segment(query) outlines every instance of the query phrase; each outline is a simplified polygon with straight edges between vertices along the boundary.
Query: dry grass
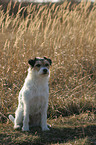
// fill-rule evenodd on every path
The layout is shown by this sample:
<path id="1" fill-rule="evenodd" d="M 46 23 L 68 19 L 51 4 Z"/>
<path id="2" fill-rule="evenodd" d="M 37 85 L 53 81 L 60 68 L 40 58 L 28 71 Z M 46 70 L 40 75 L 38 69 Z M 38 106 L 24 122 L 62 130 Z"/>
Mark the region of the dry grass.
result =
<path id="1" fill-rule="evenodd" d="M 1 76 L 0 81 L 0 89 L 1 94 L 0 101 L 0 120 L 3 124 L 0 124 L 0 141 L 4 144 L 44 144 L 58 144 L 60 143 L 68 145 L 69 144 L 82 144 L 87 145 L 96 143 L 96 3 L 92 4 L 90 2 L 86 3 L 81 2 L 80 4 L 72 3 L 66 1 L 60 5 L 52 4 L 41 5 L 35 4 L 28 4 L 11 3 L 4 5 L 0 9 L 0 47 L 1 65 L 0 72 Z M 47 56 L 51 58 L 53 62 L 51 70 L 51 75 L 49 83 L 50 87 L 50 94 L 48 114 L 48 123 L 52 124 L 52 129 L 48 132 L 41 132 L 40 128 L 32 128 L 31 132 L 24 133 L 19 131 L 14 131 L 12 125 L 8 121 L 8 115 L 13 114 L 16 109 L 17 105 L 17 100 L 19 91 L 23 84 L 25 78 L 27 74 L 28 62 L 27 64 L 27 60 L 36 56 L 41 56 L 39 57 Z"/>
<path id="2" fill-rule="evenodd" d="M 50 97 L 48 115 L 50 117 L 57 116 L 61 114 L 65 116 L 65 115 L 78 114 L 82 112 L 89 111 L 95 111 L 96 107 L 96 72 L 96 2 L 92 5 L 90 2 L 86 3 L 81 2 L 80 4 L 76 4 L 65 1 L 63 4 L 59 5 L 52 4 L 44 5 L 37 5 L 31 4 L 24 7 L 21 5 L 17 5 L 17 3 L 9 3 L 5 12 L 4 13 L 1 7 L 0 14 L 0 41 L 1 67 L 0 72 L 1 70 L 1 102 L 0 107 L 3 117 L 8 115 L 11 111 L 13 114 L 17 106 L 17 99 L 19 91 L 23 84 L 24 79 L 27 73 L 28 63 L 27 64 L 28 59 L 37 56 L 47 56 L 52 59 L 53 63 L 51 70 L 50 87 Z M 18 7 L 18 11 L 16 11 Z"/>
<path id="3" fill-rule="evenodd" d="M 31 144 L 38 145 L 36 144 L 43 145 L 51 145 L 55 144 L 56 145 L 60 144 L 65 145 L 75 145 L 73 144 L 80 145 L 95 145 L 96 141 L 96 122 L 95 117 L 93 113 L 86 113 L 84 114 L 76 115 L 62 118 L 61 116 L 58 118 L 53 119 L 49 120 L 48 118 L 48 124 L 49 122 L 52 126 L 49 132 L 42 132 L 40 128 L 38 127 L 30 128 L 30 132 L 25 132 L 14 130 L 12 124 L 4 124 L 0 125 L 0 139 L 1 143 L 5 145 L 10 144 L 10 145 L 14 144 L 14 145 L 18 144 L 23 145 Z"/>

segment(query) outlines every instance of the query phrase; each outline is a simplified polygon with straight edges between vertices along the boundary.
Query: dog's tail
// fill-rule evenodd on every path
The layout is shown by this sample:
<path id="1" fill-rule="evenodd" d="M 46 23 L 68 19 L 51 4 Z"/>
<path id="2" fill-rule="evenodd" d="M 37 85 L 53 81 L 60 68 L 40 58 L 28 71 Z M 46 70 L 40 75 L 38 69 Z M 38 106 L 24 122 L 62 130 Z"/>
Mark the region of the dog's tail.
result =
<path id="1" fill-rule="evenodd" d="M 9 115 L 9 119 L 14 123 L 15 118 L 11 115 Z"/>

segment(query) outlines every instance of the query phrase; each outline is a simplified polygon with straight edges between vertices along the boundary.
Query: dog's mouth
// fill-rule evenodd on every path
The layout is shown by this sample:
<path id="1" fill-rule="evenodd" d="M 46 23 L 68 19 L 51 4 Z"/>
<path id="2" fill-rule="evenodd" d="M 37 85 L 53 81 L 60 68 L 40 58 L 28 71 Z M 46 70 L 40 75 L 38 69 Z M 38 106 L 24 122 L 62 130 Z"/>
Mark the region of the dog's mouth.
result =
<path id="1" fill-rule="evenodd" d="M 44 72 L 40 75 L 47 76 L 50 74 L 47 72 L 46 73 Z"/>

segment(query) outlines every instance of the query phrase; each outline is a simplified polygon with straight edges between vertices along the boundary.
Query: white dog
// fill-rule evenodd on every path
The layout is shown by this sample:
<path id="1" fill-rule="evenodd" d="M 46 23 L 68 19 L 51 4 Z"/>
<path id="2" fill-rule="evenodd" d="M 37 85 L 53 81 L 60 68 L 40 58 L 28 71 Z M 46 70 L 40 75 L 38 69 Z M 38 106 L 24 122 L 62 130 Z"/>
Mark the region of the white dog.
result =
<path id="1" fill-rule="evenodd" d="M 15 129 L 20 128 L 20 127 L 23 122 L 23 125 L 22 130 L 25 131 L 29 131 L 29 124 L 33 126 L 41 126 L 42 130 L 42 131 L 49 130 L 48 126 L 47 125 L 47 113 L 48 103 L 49 91 L 48 82 L 50 74 L 49 69 L 50 66 L 52 62 L 51 59 L 45 58 L 47 57 L 42 58 L 38 58 L 38 57 L 34 59 L 30 59 L 28 62 L 30 66 L 28 70 L 28 74 L 26 78 L 23 86 L 19 94 L 19 102 L 18 107 L 15 113 L 15 118 L 11 115 L 9 115 L 9 119 L 14 123 L 14 127 Z"/>

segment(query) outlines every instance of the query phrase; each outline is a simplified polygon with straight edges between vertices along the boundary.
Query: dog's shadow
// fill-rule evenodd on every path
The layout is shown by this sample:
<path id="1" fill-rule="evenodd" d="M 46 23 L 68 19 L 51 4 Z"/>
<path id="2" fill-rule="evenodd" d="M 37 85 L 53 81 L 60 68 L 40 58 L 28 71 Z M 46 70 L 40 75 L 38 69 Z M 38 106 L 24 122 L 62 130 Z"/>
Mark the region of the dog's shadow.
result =
<path id="1" fill-rule="evenodd" d="M 22 130 L 16 131 L 18 130 L 13 130 L 13 128 L 11 124 L 10 123 L 10 127 L 9 131 L 5 132 L 2 132 L 0 135 L 2 144 L 16 143 L 24 145 L 30 144 L 54 144 L 59 143 L 57 144 L 63 143 L 67 143 L 74 142 L 76 140 L 81 140 L 81 141 L 86 138 L 87 138 L 88 144 L 96 145 L 96 125 L 92 125 L 84 127 L 85 126 L 79 127 L 75 127 L 69 126 L 71 127 L 63 126 L 65 127 L 55 126 L 51 127 L 49 131 L 42 131 L 40 127 L 32 127 L 31 126 L 30 131 L 26 132 L 22 132 Z M 8 129 L 5 125 L 5 129 L 6 129 L 9 130 Z"/>
<path id="2" fill-rule="evenodd" d="M 37 135 L 40 137 L 36 139 L 35 142 L 38 143 L 45 144 L 60 143 L 64 143 L 72 141 L 76 139 L 82 139 L 86 137 L 90 138 L 89 139 L 93 137 L 93 135 L 96 135 L 96 125 L 90 125 L 92 126 L 82 127 L 77 127 L 73 128 L 69 127 L 70 128 L 66 127 L 60 128 L 61 127 L 56 128 L 58 127 L 51 127 L 49 131 L 46 131 L 42 132 L 41 128 L 36 127 L 36 128 L 34 127 L 30 128 L 30 132 L 28 132 L 28 134 Z M 91 141 L 92 143 L 92 140 Z"/>

